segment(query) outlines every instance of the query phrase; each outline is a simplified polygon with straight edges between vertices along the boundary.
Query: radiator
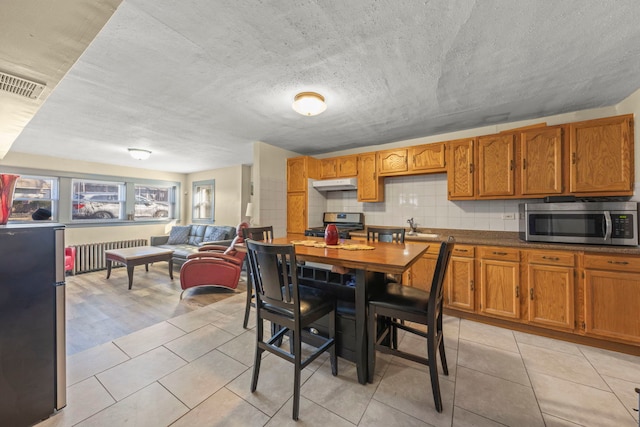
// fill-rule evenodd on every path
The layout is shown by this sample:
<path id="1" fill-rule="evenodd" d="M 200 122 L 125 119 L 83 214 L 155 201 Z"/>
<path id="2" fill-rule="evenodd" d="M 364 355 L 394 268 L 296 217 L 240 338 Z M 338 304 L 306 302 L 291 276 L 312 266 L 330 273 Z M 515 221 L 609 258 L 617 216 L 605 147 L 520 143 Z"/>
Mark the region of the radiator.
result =
<path id="1" fill-rule="evenodd" d="M 106 269 L 106 259 L 104 251 L 107 250 L 143 246 L 149 245 L 147 239 L 135 239 L 130 240 L 74 245 L 76 249 L 76 255 L 74 267 L 74 274 L 91 272 Z"/>

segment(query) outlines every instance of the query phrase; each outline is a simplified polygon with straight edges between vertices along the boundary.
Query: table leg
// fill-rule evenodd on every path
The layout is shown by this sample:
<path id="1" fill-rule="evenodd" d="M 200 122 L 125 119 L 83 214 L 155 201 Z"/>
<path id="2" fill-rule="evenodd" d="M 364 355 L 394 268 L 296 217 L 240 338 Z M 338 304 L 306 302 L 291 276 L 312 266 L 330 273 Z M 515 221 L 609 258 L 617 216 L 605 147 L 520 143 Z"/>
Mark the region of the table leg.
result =
<path id="1" fill-rule="evenodd" d="M 106 279 L 109 279 L 111 273 L 112 265 L 112 261 L 108 259 L 107 262 L 107 274 Z"/>
<path id="2" fill-rule="evenodd" d="M 132 288 L 133 278 L 134 266 L 132 265 L 127 265 L 127 270 L 129 286 L 128 289 L 131 290 Z"/>
<path id="3" fill-rule="evenodd" d="M 149 264 L 147 263 L 145 263 L 145 271 L 148 272 L 149 270 Z"/>
<path id="4" fill-rule="evenodd" d="M 366 315 L 367 311 L 367 282 L 366 271 L 362 270 L 356 270 L 355 309 L 356 343 L 355 353 L 356 361 L 358 382 L 362 384 L 366 384 L 368 379 L 368 366 L 367 343 L 367 332 L 366 334 L 367 319 Z"/>
<path id="5" fill-rule="evenodd" d="M 169 275 L 171 280 L 173 280 L 174 279 L 173 274 L 173 263 L 172 259 L 169 259 L 168 263 Z"/>

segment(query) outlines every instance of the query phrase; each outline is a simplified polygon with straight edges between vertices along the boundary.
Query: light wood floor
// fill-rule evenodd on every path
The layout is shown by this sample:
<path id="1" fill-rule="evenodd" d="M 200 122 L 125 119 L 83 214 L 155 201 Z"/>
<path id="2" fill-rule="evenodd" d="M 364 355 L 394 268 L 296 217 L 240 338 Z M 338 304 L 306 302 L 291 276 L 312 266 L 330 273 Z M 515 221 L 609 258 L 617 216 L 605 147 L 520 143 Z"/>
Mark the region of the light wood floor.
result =
<path id="1" fill-rule="evenodd" d="M 129 291 L 126 268 L 113 268 L 110 279 L 106 280 L 106 270 L 66 277 L 67 354 L 70 355 L 110 341 L 176 316 L 186 313 L 237 294 L 246 292 L 245 274 L 243 271 L 240 283 L 235 291 L 212 287 L 204 287 L 187 290 L 180 300 L 181 287 L 178 272 L 174 271 L 174 281 L 169 278 L 167 264 L 163 262 L 149 266 L 149 272 L 145 271 L 144 266 L 137 266 L 134 271 L 133 287 Z"/>

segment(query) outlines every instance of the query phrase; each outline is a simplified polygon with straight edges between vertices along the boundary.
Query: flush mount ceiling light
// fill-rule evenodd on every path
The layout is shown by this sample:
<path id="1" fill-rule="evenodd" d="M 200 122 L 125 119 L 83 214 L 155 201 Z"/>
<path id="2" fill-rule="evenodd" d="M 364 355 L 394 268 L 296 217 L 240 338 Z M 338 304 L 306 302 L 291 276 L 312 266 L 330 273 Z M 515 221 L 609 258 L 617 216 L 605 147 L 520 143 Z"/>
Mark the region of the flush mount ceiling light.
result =
<path id="1" fill-rule="evenodd" d="M 307 116 L 312 116 L 317 115 L 325 111 L 327 107 L 323 96 L 314 92 L 303 92 L 296 95 L 293 102 L 292 107 L 297 113 Z"/>
<path id="2" fill-rule="evenodd" d="M 142 149 L 133 148 L 129 148 L 128 150 L 131 157 L 137 160 L 145 160 L 149 158 L 151 154 L 151 151 Z"/>

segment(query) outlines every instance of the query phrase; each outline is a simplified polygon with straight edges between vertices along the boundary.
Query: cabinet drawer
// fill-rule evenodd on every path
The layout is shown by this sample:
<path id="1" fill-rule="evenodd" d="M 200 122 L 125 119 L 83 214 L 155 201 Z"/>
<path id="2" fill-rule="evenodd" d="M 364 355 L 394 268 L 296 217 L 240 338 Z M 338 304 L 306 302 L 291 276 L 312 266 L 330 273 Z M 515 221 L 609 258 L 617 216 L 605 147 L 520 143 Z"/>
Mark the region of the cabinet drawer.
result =
<path id="1" fill-rule="evenodd" d="M 610 270 L 632 272 L 640 272 L 640 257 L 633 257 L 610 255 L 600 255 L 584 254 L 584 268 L 589 269 Z"/>
<path id="2" fill-rule="evenodd" d="M 473 246 L 467 245 L 463 245 L 455 244 L 455 245 L 452 252 L 452 256 L 473 258 L 475 254 L 475 247 Z"/>
<path id="3" fill-rule="evenodd" d="M 482 246 L 478 248 L 479 257 L 485 259 L 503 260 L 519 262 L 520 258 L 519 254 L 519 250 L 514 248 L 500 247 L 489 247 L 491 246 L 482 247 Z"/>
<path id="4" fill-rule="evenodd" d="M 573 253 L 561 252 L 543 251 L 545 252 L 537 251 L 527 252 L 528 258 L 528 263 L 531 264 L 558 265 L 563 266 L 567 266 L 571 267 L 575 265 L 575 257 Z"/>

